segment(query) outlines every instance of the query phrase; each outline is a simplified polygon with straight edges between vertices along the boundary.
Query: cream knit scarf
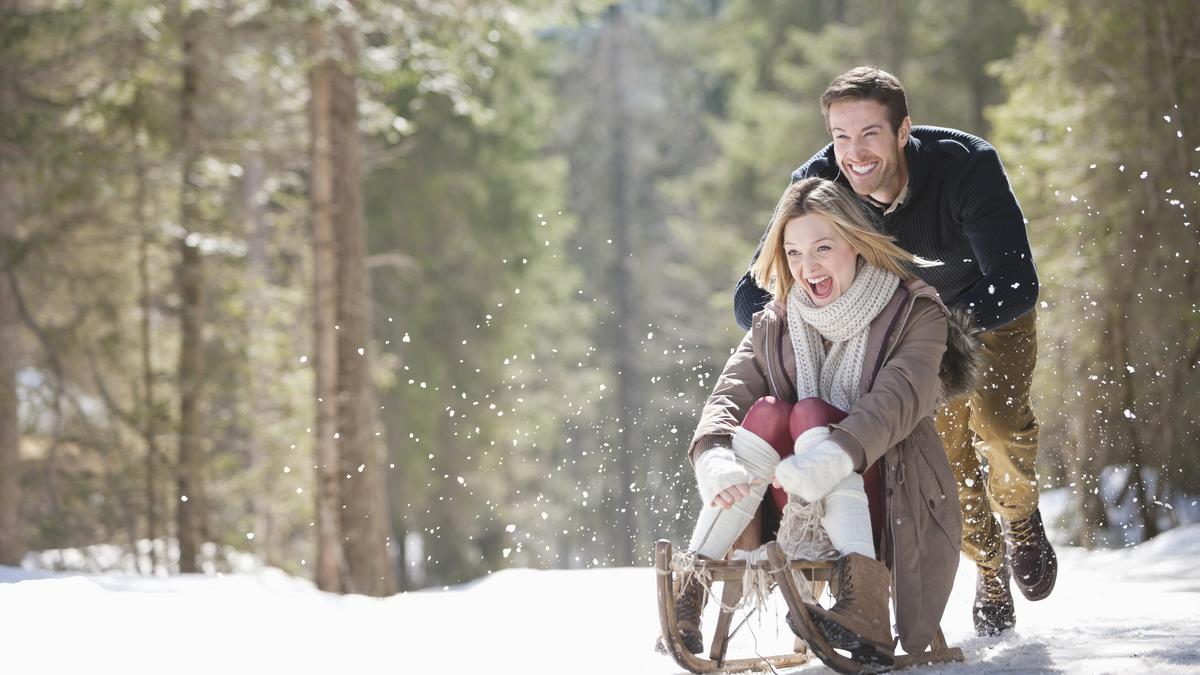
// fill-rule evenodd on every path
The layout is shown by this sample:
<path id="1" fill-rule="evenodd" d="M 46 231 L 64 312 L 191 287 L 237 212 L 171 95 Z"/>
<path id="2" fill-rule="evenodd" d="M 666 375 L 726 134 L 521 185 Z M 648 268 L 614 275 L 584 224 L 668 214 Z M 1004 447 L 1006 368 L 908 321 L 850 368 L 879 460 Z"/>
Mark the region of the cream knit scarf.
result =
<path id="1" fill-rule="evenodd" d="M 796 363 L 797 400 L 816 396 L 845 411 L 849 411 L 858 398 L 858 388 L 864 359 L 869 325 L 888 303 L 899 284 L 899 278 L 890 272 L 862 262 L 853 283 L 842 295 L 826 306 L 816 307 L 806 292 L 800 288 L 801 280 L 794 285 L 788 295 L 787 316 Z M 822 337 L 832 343 L 827 354 L 823 348 Z"/>
<path id="2" fill-rule="evenodd" d="M 798 282 L 788 294 L 787 315 L 796 363 L 797 400 L 816 396 L 848 412 L 857 399 L 869 325 L 890 300 L 900 282 L 897 276 L 883 269 L 867 264 L 860 264 L 855 278 L 849 289 L 827 306 L 817 308 Z M 790 559 L 819 560 L 840 557 L 823 526 L 824 500 L 809 503 L 790 493 L 781 518 L 777 540 Z M 825 353 L 822 338 L 831 341 L 829 352 Z"/>

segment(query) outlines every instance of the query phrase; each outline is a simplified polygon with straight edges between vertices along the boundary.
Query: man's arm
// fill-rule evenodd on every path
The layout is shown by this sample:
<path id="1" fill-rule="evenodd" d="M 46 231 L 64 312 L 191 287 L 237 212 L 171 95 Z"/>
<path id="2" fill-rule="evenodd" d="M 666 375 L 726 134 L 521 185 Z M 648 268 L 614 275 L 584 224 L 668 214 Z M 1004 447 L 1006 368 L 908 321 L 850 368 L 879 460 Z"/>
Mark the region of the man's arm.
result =
<path id="1" fill-rule="evenodd" d="M 734 299 L 734 309 L 735 319 L 741 330 L 749 330 L 752 317 L 771 300 L 771 294 L 757 285 L 747 271 L 735 286 Z M 792 173 L 789 185 L 804 178 L 812 176 L 821 176 L 832 180 L 837 177 L 836 168 L 833 162 L 832 144 L 829 144 Z M 753 266 L 760 254 L 762 246 L 774 215 L 764 231 L 748 268 Z M 834 166 L 832 175 L 827 175 L 831 166 Z"/>
<path id="2" fill-rule="evenodd" d="M 958 192 L 958 214 L 983 276 L 978 282 L 955 300 L 955 304 L 970 309 L 980 327 L 987 330 L 1006 324 L 1031 310 L 1037 301 L 1039 284 L 1022 212 L 1008 181 L 998 154 L 992 149 L 976 152 L 964 174 Z"/>
<path id="3" fill-rule="evenodd" d="M 736 285 L 734 296 L 734 309 L 736 322 L 742 330 L 749 330 L 753 315 L 762 309 L 771 300 L 771 293 L 759 287 L 751 277 L 750 273 L 746 272 Z M 759 251 L 756 251 L 751 264 L 757 259 Z"/>

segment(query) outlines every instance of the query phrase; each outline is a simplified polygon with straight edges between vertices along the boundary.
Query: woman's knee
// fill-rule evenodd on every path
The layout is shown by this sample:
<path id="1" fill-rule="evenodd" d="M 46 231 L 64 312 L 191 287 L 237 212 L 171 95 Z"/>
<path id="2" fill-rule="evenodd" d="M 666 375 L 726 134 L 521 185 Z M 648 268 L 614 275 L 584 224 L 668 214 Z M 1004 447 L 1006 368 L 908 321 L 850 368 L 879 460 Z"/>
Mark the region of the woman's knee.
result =
<path id="1" fill-rule="evenodd" d="M 797 402 L 792 408 L 789 420 L 789 430 L 793 437 L 797 437 L 805 431 L 818 426 L 824 426 L 843 420 L 847 413 L 820 398 L 810 397 Z"/>
<path id="2" fill-rule="evenodd" d="M 789 434 L 789 421 L 793 406 L 786 402 L 769 396 L 761 398 L 752 405 L 744 418 L 741 426 L 746 430 L 751 432 L 763 439 L 778 451 L 783 448 L 790 449 L 792 438 Z"/>

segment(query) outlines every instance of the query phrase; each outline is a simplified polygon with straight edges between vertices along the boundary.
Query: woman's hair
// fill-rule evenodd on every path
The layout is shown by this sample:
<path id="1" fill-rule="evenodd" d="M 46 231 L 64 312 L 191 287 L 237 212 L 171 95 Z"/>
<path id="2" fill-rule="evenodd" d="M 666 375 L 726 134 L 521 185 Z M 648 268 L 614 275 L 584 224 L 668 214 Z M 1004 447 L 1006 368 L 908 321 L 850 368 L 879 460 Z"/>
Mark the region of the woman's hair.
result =
<path id="1" fill-rule="evenodd" d="M 873 225 L 872 217 L 858 197 L 848 189 L 832 181 L 820 178 L 806 178 L 791 184 L 784 193 L 776 208 L 759 256 L 750 269 L 751 276 L 759 286 L 771 292 L 775 298 L 786 298 L 794 283 L 783 247 L 783 235 L 786 224 L 795 218 L 810 214 L 820 215 L 830 223 L 834 231 L 848 242 L 859 255 L 868 263 L 893 273 L 903 281 L 911 280 L 913 276 L 907 265 L 926 267 L 942 264 L 918 257 L 901 249 L 892 237 L 878 232 Z"/>

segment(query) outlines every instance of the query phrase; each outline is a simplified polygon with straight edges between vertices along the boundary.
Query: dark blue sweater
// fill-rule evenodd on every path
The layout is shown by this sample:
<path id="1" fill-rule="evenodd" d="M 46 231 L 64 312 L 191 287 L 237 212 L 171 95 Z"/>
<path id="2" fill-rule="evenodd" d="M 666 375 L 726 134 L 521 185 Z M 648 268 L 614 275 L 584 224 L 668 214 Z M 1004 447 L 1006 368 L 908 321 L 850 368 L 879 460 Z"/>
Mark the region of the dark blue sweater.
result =
<path id="1" fill-rule="evenodd" d="M 941 266 L 912 269 L 917 276 L 937 289 L 946 305 L 970 308 L 978 325 L 988 330 L 1005 324 L 1033 309 L 1039 286 L 1022 214 L 996 150 L 983 139 L 952 129 L 917 125 L 904 149 L 908 168 L 909 193 L 906 201 L 890 214 L 868 201 L 880 230 L 895 237 L 901 248 L 922 257 L 943 262 Z M 734 305 L 737 324 L 748 331 L 752 315 L 770 301 L 770 294 L 757 286 L 747 271 L 735 288 Z M 791 181 L 817 176 L 848 184 L 838 168 L 831 143 L 794 172 Z"/>

